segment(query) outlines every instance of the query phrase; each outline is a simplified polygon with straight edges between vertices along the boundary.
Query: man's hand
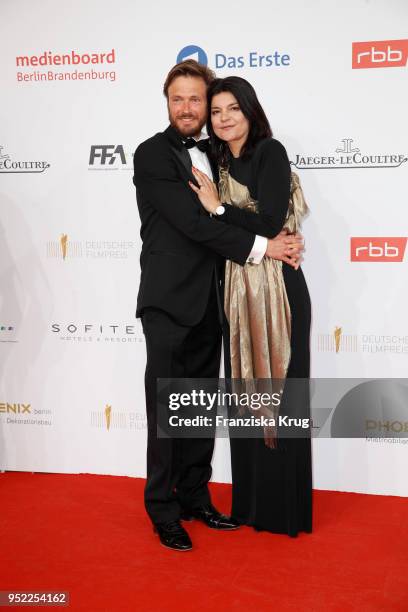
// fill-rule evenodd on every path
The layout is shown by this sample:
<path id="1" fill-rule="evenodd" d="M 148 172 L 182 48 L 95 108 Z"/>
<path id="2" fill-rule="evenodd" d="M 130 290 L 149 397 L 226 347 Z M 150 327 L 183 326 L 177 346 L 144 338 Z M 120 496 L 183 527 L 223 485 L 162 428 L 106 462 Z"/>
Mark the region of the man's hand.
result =
<path id="1" fill-rule="evenodd" d="M 274 239 L 268 239 L 268 244 L 265 256 L 275 259 L 283 261 L 295 268 L 296 270 L 299 268 L 302 257 L 302 253 L 304 250 L 304 245 L 303 236 L 299 233 L 292 235 L 287 234 L 286 230 L 282 230 Z"/>

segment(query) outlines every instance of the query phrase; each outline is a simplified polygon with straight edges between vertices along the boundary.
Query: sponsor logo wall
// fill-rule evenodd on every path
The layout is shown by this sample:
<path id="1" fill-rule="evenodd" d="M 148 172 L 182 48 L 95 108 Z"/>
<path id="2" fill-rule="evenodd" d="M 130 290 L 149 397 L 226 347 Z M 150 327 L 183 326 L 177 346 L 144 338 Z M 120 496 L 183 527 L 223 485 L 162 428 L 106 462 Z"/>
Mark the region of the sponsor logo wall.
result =
<path id="1" fill-rule="evenodd" d="M 191 57 L 212 68 L 221 77 L 234 74 L 248 79 L 254 86 L 270 120 L 275 136 L 285 144 L 294 171 L 299 175 L 311 212 L 303 227 L 306 243 L 304 269 L 313 302 L 312 376 L 316 378 L 405 378 L 407 370 L 407 213 L 408 126 L 406 120 L 408 38 L 408 8 L 402 3 L 377 2 L 329 3 L 275 0 L 256 11 L 245 2 L 228 3 L 203 11 L 194 29 L 186 28 L 185 7 L 178 0 L 170 6 L 162 0 L 146 7 L 124 0 L 119 11 L 107 0 L 75 0 L 68 6 L 72 19 L 60 7 L 17 1 L 1 17 L 6 27 L 2 39 L 2 132 L 0 140 L 0 368 L 0 470 L 83 472 L 139 476 L 145 475 L 144 338 L 140 322 L 134 318 L 139 277 L 140 229 L 132 177 L 133 151 L 139 143 L 167 126 L 167 111 L 161 88 L 168 69 L 177 61 Z M 401 444 L 375 444 L 365 439 L 314 439 L 314 487 L 408 496 L 406 474 L 407 449 Z M 226 482 L 230 478 L 228 441 L 217 440 L 213 479 Z"/>

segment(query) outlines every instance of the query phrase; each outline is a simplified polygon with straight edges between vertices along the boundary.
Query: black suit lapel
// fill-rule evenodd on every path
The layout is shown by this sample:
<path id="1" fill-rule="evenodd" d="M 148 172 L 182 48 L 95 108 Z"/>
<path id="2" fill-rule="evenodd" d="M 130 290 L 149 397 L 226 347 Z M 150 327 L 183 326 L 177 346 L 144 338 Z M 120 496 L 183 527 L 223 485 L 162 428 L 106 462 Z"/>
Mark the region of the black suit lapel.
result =
<path id="1" fill-rule="evenodd" d="M 183 145 L 181 137 L 175 129 L 171 125 L 165 130 L 164 134 L 168 139 L 173 153 L 181 166 L 181 168 L 186 179 L 191 181 L 195 184 L 197 184 L 195 179 L 192 173 L 192 165 L 190 156 L 187 149 Z"/>
<path id="2" fill-rule="evenodd" d="M 182 177 L 184 177 L 187 184 L 190 180 L 194 185 L 199 186 L 192 172 L 192 165 L 191 158 L 187 150 L 182 143 L 181 137 L 175 129 L 171 126 L 169 126 L 164 133 L 168 140 L 172 151 L 178 163 Z M 199 206 L 200 214 L 208 215 L 207 211 L 202 206 L 198 198 L 190 188 L 191 192 L 191 195 L 196 205 Z"/>
<path id="3" fill-rule="evenodd" d="M 190 156 L 187 150 L 184 146 L 180 149 L 175 147 L 177 146 L 171 145 L 172 150 L 174 154 L 181 164 L 183 168 L 186 178 L 196 184 L 196 181 L 192 173 L 192 164 Z"/>

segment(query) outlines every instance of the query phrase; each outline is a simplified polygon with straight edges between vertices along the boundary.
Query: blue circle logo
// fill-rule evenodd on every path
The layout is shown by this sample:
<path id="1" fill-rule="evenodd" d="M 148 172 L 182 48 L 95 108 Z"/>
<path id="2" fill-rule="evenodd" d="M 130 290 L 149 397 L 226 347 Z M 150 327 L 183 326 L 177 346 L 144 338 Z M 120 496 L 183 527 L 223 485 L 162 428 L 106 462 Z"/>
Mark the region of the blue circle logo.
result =
<path id="1" fill-rule="evenodd" d="M 181 50 L 178 54 L 177 59 L 177 63 L 181 62 L 188 59 L 194 59 L 200 64 L 207 66 L 208 62 L 207 54 L 205 52 L 202 48 L 195 45 L 188 45 Z"/>

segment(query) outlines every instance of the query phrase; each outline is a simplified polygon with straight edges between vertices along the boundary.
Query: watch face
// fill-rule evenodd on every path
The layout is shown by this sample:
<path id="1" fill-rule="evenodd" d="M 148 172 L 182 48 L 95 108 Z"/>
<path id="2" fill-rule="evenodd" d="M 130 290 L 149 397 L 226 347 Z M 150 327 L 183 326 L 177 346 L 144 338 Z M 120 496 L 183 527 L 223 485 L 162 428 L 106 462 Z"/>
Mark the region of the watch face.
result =
<path id="1" fill-rule="evenodd" d="M 221 205 L 217 207 L 216 212 L 217 215 L 222 215 L 225 211 L 225 207 Z"/>

